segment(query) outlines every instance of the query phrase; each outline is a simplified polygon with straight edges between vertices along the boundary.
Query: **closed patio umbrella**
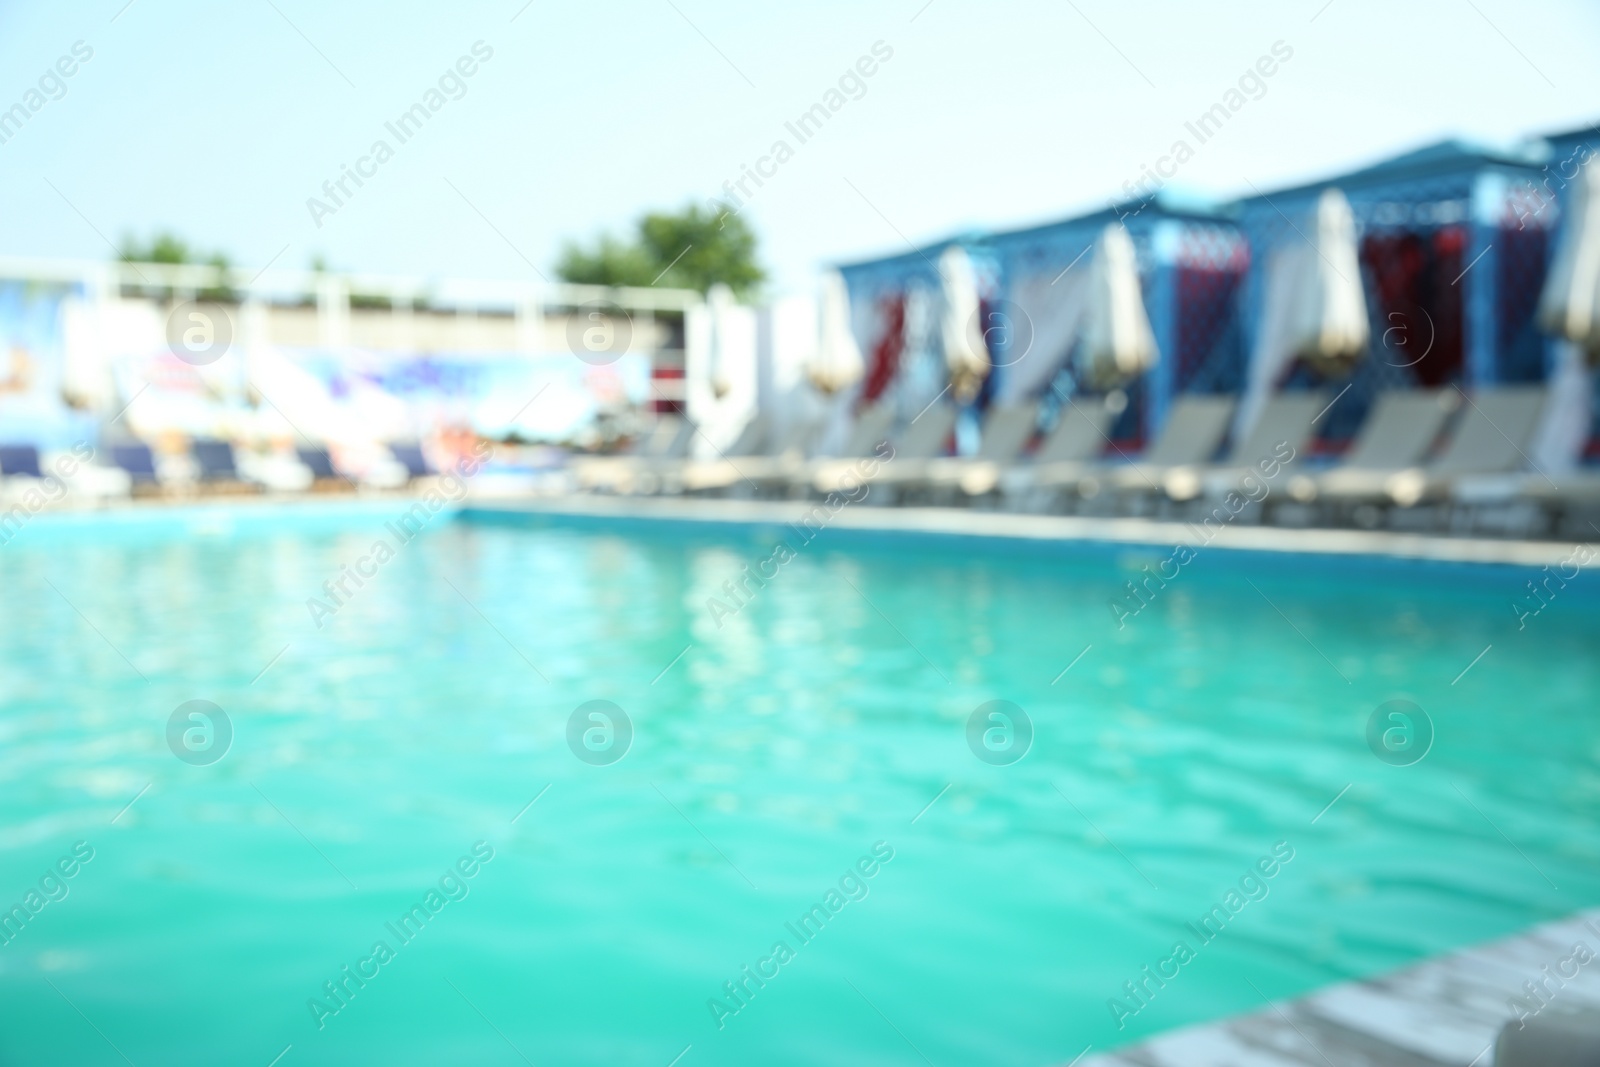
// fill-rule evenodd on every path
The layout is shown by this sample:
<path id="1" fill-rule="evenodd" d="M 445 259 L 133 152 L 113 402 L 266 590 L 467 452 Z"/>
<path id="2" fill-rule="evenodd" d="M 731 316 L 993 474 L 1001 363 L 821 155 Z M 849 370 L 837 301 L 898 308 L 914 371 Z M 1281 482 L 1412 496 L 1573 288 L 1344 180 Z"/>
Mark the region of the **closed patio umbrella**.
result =
<path id="1" fill-rule="evenodd" d="M 823 394 L 832 395 L 859 381 L 864 371 L 864 361 L 852 328 L 848 289 L 842 275 L 836 271 L 829 271 L 822 279 L 819 313 L 819 330 L 818 347 L 806 369 L 808 379 Z"/>
<path id="2" fill-rule="evenodd" d="M 1143 300 L 1133 243 L 1124 225 L 1114 222 L 1106 227 L 1096 242 L 1083 297 L 1085 301 L 1078 339 L 1077 361 L 1084 380 L 1096 388 L 1109 388 L 1133 379 L 1154 365 L 1160 356 Z"/>
<path id="3" fill-rule="evenodd" d="M 1330 377 L 1347 371 L 1366 353 L 1369 337 L 1369 322 L 1359 262 L 1355 221 L 1348 201 L 1340 190 L 1329 188 L 1319 196 L 1307 234 L 1293 236 L 1272 263 L 1277 269 L 1269 271 L 1263 327 L 1263 344 L 1257 351 L 1274 374 L 1295 357 L 1303 358 Z"/>
<path id="4" fill-rule="evenodd" d="M 1539 326 L 1547 332 L 1574 342 L 1585 350 L 1591 366 L 1600 365 L 1600 167 L 1585 164 L 1573 186 L 1555 257 L 1541 295 L 1538 316 Z"/>
<path id="5" fill-rule="evenodd" d="M 719 400 L 732 390 L 728 372 L 728 335 L 730 314 L 735 305 L 735 300 L 731 289 L 725 283 L 715 283 L 709 290 L 707 297 L 711 326 L 708 366 L 708 379 L 713 395 Z"/>
<path id="6" fill-rule="evenodd" d="M 1369 323 L 1361 274 L 1354 217 L 1347 198 L 1337 189 L 1328 189 L 1318 199 L 1312 241 L 1315 257 L 1307 260 L 1312 274 L 1294 305 L 1291 320 L 1294 352 L 1330 376 L 1348 371 L 1366 352 L 1369 336 Z"/>
<path id="7" fill-rule="evenodd" d="M 970 402 L 977 394 L 990 370 L 990 361 L 980 322 L 981 303 L 975 270 L 968 254 L 960 247 L 950 246 L 940 257 L 938 266 L 943 300 L 941 335 L 953 393 L 960 403 Z"/>
<path id="8" fill-rule="evenodd" d="M 1249 380 L 1235 433 L 1246 434 L 1284 369 L 1298 357 L 1329 378 L 1347 374 L 1367 351 L 1370 336 L 1368 314 L 1359 261 L 1355 220 L 1348 201 L 1341 191 L 1331 187 L 1321 193 L 1307 223 L 1287 237 L 1267 262 L 1262 317 L 1250 365 Z"/>

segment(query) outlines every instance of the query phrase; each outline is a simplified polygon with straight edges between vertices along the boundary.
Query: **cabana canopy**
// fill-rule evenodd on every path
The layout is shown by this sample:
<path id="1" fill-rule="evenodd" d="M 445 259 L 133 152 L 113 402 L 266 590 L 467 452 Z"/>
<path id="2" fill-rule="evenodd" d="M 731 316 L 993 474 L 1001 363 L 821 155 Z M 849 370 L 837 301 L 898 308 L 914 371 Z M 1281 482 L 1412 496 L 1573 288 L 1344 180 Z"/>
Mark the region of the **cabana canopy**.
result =
<path id="1" fill-rule="evenodd" d="M 1306 243 L 1305 222 L 1326 190 L 1337 188 L 1348 201 L 1355 230 L 1373 357 L 1362 362 L 1350 380 L 1351 388 L 1323 426 L 1337 436 L 1357 425 L 1381 389 L 1459 383 L 1466 387 L 1543 379 L 1547 366 L 1546 345 L 1533 320 L 1555 212 L 1531 215 L 1524 206 L 1540 170 L 1535 152 L 1496 150 L 1452 139 L 1354 170 L 1291 188 L 1268 191 L 1239 201 L 1236 212 L 1255 256 L 1242 303 L 1249 352 L 1260 351 L 1260 333 L 1267 327 L 1268 265 L 1279 250 Z M 1290 379 L 1290 388 L 1323 384 L 1310 367 L 1304 376 Z"/>
<path id="2" fill-rule="evenodd" d="M 1235 294 L 1249 258 L 1241 234 L 1224 212 L 1207 203 L 1167 191 L 1050 224 L 994 234 L 986 242 L 1002 269 L 1002 302 L 1019 323 L 995 354 L 995 402 L 1018 403 L 1042 394 L 1065 373 L 1081 388 L 1124 387 L 1134 401 L 1113 433 L 1121 439 L 1145 438 L 1162 424 L 1173 398 L 1180 393 L 1226 391 L 1239 386 Z M 1140 318 L 1149 335 L 1141 339 Z M 1122 236 L 1107 238 L 1108 228 Z"/>
<path id="3" fill-rule="evenodd" d="M 1498 150 L 1450 140 L 1317 181 L 1251 196 L 1227 205 L 1203 204 L 1169 190 L 1049 224 L 979 236 L 970 233 L 895 256 L 846 266 L 854 326 L 866 363 L 862 394 L 872 398 L 928 372 L 928 351 L 960 349 L 941 342 L 939 258 L 957 244 L 974 263 L 984 320 L 1006 326 L 984 332 L 990 367 L 977 402 L 1023 403 L 1069 381 L 1072 388 L 1106 388 L 1118 360 L 1074 358 L 1084 347 L 1087 302 L 1081 290 L 1097 272 L 1091 251 L 1112 223 L 1125 229 L 1156 359 L 1125 386 L 1132 402 L 1115 435 L 1145 438 L 1161 425 L 1174 397 L 1185 392 L 1265 392 L 1277 387 L 1310 388 L 1350 372 L 1351 390 L 1320 428 L 1336 438 L 1358 422 L 1381 389 L 1459 383 L 1467 387 L 1547 380 L 1552 350 L 1534 317 L 1560 214 L 1540 155 L 1600 142 L 1598 127 L 1523 150 Z M 1285 257 L 1300 260 L 1305 278 L 1270 307 L 1268 279 Z M 1240 405 L 1242 417 L 1258 407 L 1259 396 Z M 938 369 L 966 366 L 966 354 Z M 1272 366 L 1251 367 L 1257 354 Z"/>
<path id="4" fill-rule="evenodd" d="M 890 402 L 906 420 L 914 416 L 952 386 L 952 361 L 971 363 L 982 351 L 982 330 L 977 329 L 977 340 L 959 340 L 960 345 L 979 349 L 962 356 L 951 356 L 959 339 L 947 336 L 947 308 L 951 307 L 951 294 L 940 266 L 946 252 L 956 248 L 970 266 L 970 279 L 960 287 L 969 291 L 955 297 L 966 306 L 972 306 L 972 293 L 976 292 L 978 312 L 995 286 L 996 268 L 981 237 L 967 234 L 931 244 L 894 256 L 839 266 L 848 291 L 852 329 L 865 363 L 858 400 L 869 403 Z M 981 315 L 955 313 L 975 328 Z"/>

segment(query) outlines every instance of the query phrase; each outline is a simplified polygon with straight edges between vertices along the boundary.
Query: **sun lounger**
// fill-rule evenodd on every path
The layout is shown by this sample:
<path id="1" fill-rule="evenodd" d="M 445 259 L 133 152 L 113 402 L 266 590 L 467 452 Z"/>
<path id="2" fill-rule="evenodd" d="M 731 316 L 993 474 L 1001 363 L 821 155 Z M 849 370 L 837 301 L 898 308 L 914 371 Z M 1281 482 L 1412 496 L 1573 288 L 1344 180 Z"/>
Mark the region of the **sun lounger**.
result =
<path id="1" fill-rule="evenodd" d="M 811 491 L 820 480 L 837 485 L 841 477 L 858 467 L 863 459 L 874 455 L 880 444 L 888 440 L 894 419 L 893 409 L 889 405 L 880 403 L 869 406 L 858 412 L 844 444 L 837 452 L 817 457 L 794 466 L 781 475 L 789 493 L 803 495 Z"/>
<path id="2" fill-rule="evenodd" d="M 745 456 L 736 460 L 739 477 L 729 485 L 735 488 L 749 486 L 759 493 L 774 490 L 786 490 L 805 468 L 807 453 L 814 450 L 822 429 L 822 424 L 812 420 L 795 419 L 780 433 L 770 436 L 770 448 L 764 453 Z"/>
<path id="3" fill-rule="evenodd" d="M 112 465 L 127 472 L 135 488 L 156 484 L 158 479 L 154 456 L 149 446 L 140 442 L 130 444 L 112 446 L 109 451 Z"/>
<path id="4" fill-rule="evenodd" d="M 1403 506 L 1448 499 L 1474 505 L 1509 502 L 1524 483 L 1521 473 L 1531 465 L 1528 453 L 1546 406 L 1548 395 L 1543 385 L 1490 388 L 1468 399 L 1447 448 L 1426 470 L 1401 472 L 1388 487 L 1390 498 Z"/>
<path id="5" fill-rule="evenodd" d="M 393 490 L 405 487 L 411 479 L 408 467 L 396 458 L 388 446 L 374 440 L 341 442 L 329 450 L 334 472 L 341 483 L 364 490 Z"/>
<path id="6" fill-rule="evenodd" d="M 11 477 L 22 477 L 38 479 L 43 477 L 38 449 L 32 445 L 9 445 L 0 447 L 0 476 Z"/>
<path id="7" fill-rule="evenodd" d="M 335 480 L 339 477 L 334 468 L 331 456 L 327 450 L 322 448 L 302 448 L 296 449 L 296 455 L 300 463 L 305 466 L 315 480 Z"/>
<path id="8" fill-rule="evenodd" d="M 197 440 L 192 443 L 191 452 L 198 465 L 201 481 L 228 481 L 239 479 L 232 445 L 227 442 L 218 440 Z"/>
<path id="9" fill-rule="evenodd" d="M 691 422 L 679 416 L 666 415 L 658 418 L 654 426 L 636 444 L 635 450 L 625 455 L 582 457 L 572 460 L 571 468 L 581 488 L 593 491 L 628 492 L 641 491 L 652 492 L 659 487 L 667 464 L 676 465 L 687 453 L 695 428 Z"/>
<path id="10" fill-rule="evenodd" d="M 1204 394 L 1185 394 L 1175 401 L 1165 423 L 1144 453 L 1131 463 L 1101 463 L 1081 473 L 1064 472 L 1061 487 L 1075 487 L 1082 496 L 1093 496 L 1103 485 L 1122 494 L 1158 493 L 1167 474 L 1174 469 L 1204 464 L 1215 454 L 1225 436 L 1234 411 L 1235 400 L 1232 396 Z"/>
<path id="11" fill-rule="evenodd" d="M 1516 498 L 1535 506 L 1548 519 L 1548 530 L 1552 536 L 1570 536 L 1586 542 L 1599 539 L 1600 521 L 1600 470 L 1581 469 L 1564 473 L 1532 473 L 1521 476 L 1518 481 Z"/>
<path id="12" fill-rule="evenodd" d="M 102 501 L 129 496 L 133 482 L 126 472 L 94 463 L 92 452 L 86 461 L 78 449 L 54 451 L 42 455 L 35 445 L 28 444 L 0 446 L 0 500 L 20 499 L 31 492 L 40 492 L 52 503 L 69 496 L 77 500 Z"/>
<path id="13" fill-rule="evenodd" d="M 1522 484 L 1509 474 L 1527 463 L 1527 451 L 1547 398 L 1542 385 L 1486 388 L 1462 405 L 1458 390 L 1439 391 L 1437 403 L 1461 411 L 1446 446 L 1430 464 L 1420 466 L 1419 443 L 1441 424 L 1450 411 L 1429 413 L 1419 397 L 1408 406 L 1417 421 L 1402 425 L 1392 412 L 1375 411 L 1369 421 L 1385 416 L 1397 421 L 1377 438 L 1388 437 L 1391 443 L 1411 445 L 1411 456 L 1400 456 L 1400 449 L 1387 453 L 1362 454 L 1343 469 L 1325 474 L 1316 483 L 1316 496 L 1342 504 L 1395 505 L 1406 507 L 1449 499 L 1458 487 L 1467 492 L 1497 483 L 1508 500 Z M 1378 467 L 1378 455 L 1388 455 L 1387 467 Z M 1375 446 L 1365 443 L 1364 453 Z"/>
<path id="14" fill-rule="evenodd" d="M 935 403 L 915 418 L 898 434 L 889 436 L 894 448 L 893 457 L 881 463 L 871 479 L 875 484 L 901 485 L 926 478 L 927 462 L 942 453 L 955 426 L 957 412 L 953 405 Z M 859 458 L 835 460 L 820 467 L 812 478 L 812 487 L 819 493 L 828 493 L 848 486 L 859 465 Z M 858 457 L 870 454 L 873 446 L 867 446 L 860 449 Z"/>
<path id="15" fill-rule="evenodd" d="M 771 422 L 767 416 L 757 413 L 747 422 L 736 439 L 723 453 L 729 456 L 754 456 L 767 444 L 771 434 Z"/>
<path id="16" fill-rule="evenodd" d="M 413 480 L 429 476 L 436 473 L 428 462 L 421 446 L 414 443 L 403 443 L 389 446 L 394 459 L 404 467 L 409 478 Z"/>
<path id="17" fill-rule="evenodd" d="M 199 483 L 211 491 L 226 493 L 248 491 L 259 488 L 259 484 L 250 482 L 241 474 L 233 445 L 228 441 L 213 439 L 197 439 L 191 442 L 190 453 Z"/>
<path id="18" fill-rule="evenodd" d="M 132 491 L 133 480 L 129 473 L 117 467 L 102 465 L 92 453 L 86 462 L 76 450 L 64 450 L 46 454 L 43 458 L 43 466 L 46 472 L 56 472 L 65 484 L 69 495 L 79 500 L 102 502 L 129 497 Z"/>
<path id="19" fill-rule="evenodd" d="M 1288 484 L 1283 470 L 1287 456 L 1302 457 L 1314 432 L 1313 421 L 1326 409 L 1328 398 L 1322 391 L 1278 393 L 1268 399 L 1246 437 L 1232 447 L 1226 461 L 1211 467 L 1177 467 L 1167 472 L 1161 483 L 1169 498 L 1181 502 L 1200 496 L 1218 497 L 1236 489 L 1246 476 L 1261 477 L 1261 463 L 1270 462 L 1280 465 L 1275 478 L 1281 478 L 1280 486 Z"/>
<path id="20" fill-rule="evenodd" d="M 887 404 L 880 403 L 865 407 L 858 412 L 843 447 L 838 454 L 842 456 L 865 455 L 880 443 L 887 440 L 894 421 L 893 409 Z"/>
<path id="21" fill-rule="evenodd" d="M 788 493 L 795 484 L 808 484 L 806 452 L 813 446 L 821 431 L 820 423 L 795 419 L 780 433 L 774 433 L 769 424 L 763 426 L 767 447 L 741 455 L 727 454 L 725 458 L 685 467 L 684 491 L 725 491 L 761 495 Z"/>
<path id="22" fill-rule="evenodd" d="M 237 472 L 241 480 L 271 492 L 301 492 L 311 488 L 315 479 L 313 473 L 306 463 L 293 451 L 277 451 L 257 452 L 241 449 L 235 452 Z"/>
<path id="23" fill-rule="evenodd" d="M 1339 467 L 1315 475 L 1297 474 L 1288 483 L 1289 496 L 1303 504 L 1323 499 L 1336 504 L 1384 498 L 1386 485 L 1400 471 L 1420 464 L 1460 403 L 1460 394 L 1453 388 L 1393 391 L 1380 394 Z"/>
<path id="24" fill-rule="evenodd" d="M 1109 430 L 1120 409 L 1114 409 L 1098 398 L 1085 398 L 1071 401 L 1061 408 L 1056 424 L 1045 436 L 1031 461 L 1023 460 L 1000 472 L 1000 488 L 1007 497 L 1022 497 L 1029 494 L 1052 493 L 1068 487 L 1075 488 L 1079 479 L 1094 470 L 1096 460 L 1109 444 Z"/>
<path id="25" fill-rule="evenodd" d="M 686 418 L 672 417 L 674 424 L 671 428 L 671 435 L 659 453 L 640 457 L 629 465 L 631 470 L 621 491 L 646 494 L 681 491 L 681 472 L 688 459 L 693 438 L 699 432 L 697 426 Z"/>
<path id="26" fill-rule="evenodd" d="M 111 466 L 126 473 L 131 483 L 131 490 L 134 495 L 151 495 L 163 492 L 171 480 L 163 469 L 163 465 L 149 446 L 144 442 L 135 442 L 111 446 L 108 450 L 108 456 Z M 192 460 L 184 457 L 186 464 L 192 464 Z"/>
<path id="27" fill-rule="evenodd" d="M 835 458 L 855 459 L 870 455 L 879 444 L 888 440 L 894 419 L 893 410 L 887 404 L 877 404 L 864 409 L 858 414 L 845 443 Z"/>
<path id="28" fill-rule="evenodd" d="M 969 496 L 980 496 L 996 488 L 1003 470 L 1015 463 L 1035 433 L 1039 416 L 1038 404 L 993 407 L 985 415 L 978 453 L 972 457 L 934 459 L 928 462 L 922 485 L 935 491 L 959 489 Z"/>
<path id="29" fill-rule="evenodd" d="M 159 453 L 143 442 L 134 442 L 127 445 L 114 445 L 110 451 L 113 464 L 128 473 L 128 477 L 133 478 L 134 493 L 167 493 L 192 491 L 200 480 L 200 462 L 190 450 Z"/>
<path id="30" fill-rule="evenodd" d="M 726 489 L 743 481 L 745 477 L 742 471 L 743 461 L 754 459 L 769 442 L 771 435 L 771 422 L 765 415 L 757 414 L 748 421 L 736 439 L 718 458 L 711 460 L 688 461 L 684 466 L 681 475 L 683 492 L 698 492 Z"/>
<path id="31" fill-rule="evenodd" d="M 31 489 L 37 489 L 42 485 L 43 475 L 41 470 L 39 452 L 34 445 L 0 445 L 0 501 L 8 501 L 19 497 Z"/>

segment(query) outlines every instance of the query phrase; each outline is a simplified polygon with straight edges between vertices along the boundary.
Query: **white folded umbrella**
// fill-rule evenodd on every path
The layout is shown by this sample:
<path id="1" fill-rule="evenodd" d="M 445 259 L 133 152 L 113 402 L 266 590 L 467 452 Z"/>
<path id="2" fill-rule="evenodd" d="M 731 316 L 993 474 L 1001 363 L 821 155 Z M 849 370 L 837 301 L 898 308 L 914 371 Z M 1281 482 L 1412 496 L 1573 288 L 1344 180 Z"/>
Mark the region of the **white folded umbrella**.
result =
<path id="1" fill-rule="evenodd" d="M 818 346 L 807 366 L 807 377 L 818 390 L 827 395 L 833 395 L 858 381 L 864 373 L 864 362 L 852 328 L 849 295 L 844 279 L 838 271 L 829 271 L 822 279 L 819 309 L 819 327 Z"/>
<path id="2" fill-rule="evenodd" d="M 1547 332 L 1574 342 L 1585 350 L 1591 366 L 1600 365 L 1600 168 L 1585 163 L 1573 185 L 1556 253 L 1543 289 L 1538 310 L 1538 324 Z"/>
<path id="3" fill-rule="evenodd" d="M 953 244 L 941 255 L 938 266 L 943 304 L 941 335 L 953 393 L 959 402 L 967 402 L 976 396 L 990 370 L 990 361 L 980 322 L 981 302 L 975 270 L 967 251 Z"/>
<path id="4" fill-rule="evenodd" d="M 1328 189 L 1318 199 L 1314 223 L 1312 273 L 1301 301 L 1294 303 L 1295 315 L 1291 320 L 1291 334 L 1295 352 L 1332 373 L 1345 371 L 1365 354 L 1369 338 L 1369 322 L 1362 280 L 1354 216 L 1346 197 L 1336 189 Z"/>
<path id="5" fill-rule="evenodd" d="M 1247 435 L 1266 399 L 1286 367 L 1296 358 L 1304 358 L 1330 378 L 1346 374 L 1367 352 L 1370 334 L 1368 315 L 1360 268 L 1355 220 L 1348 201 L 1339 189 L 1329 188 L 1318 199 L 1308 224 L 1290 236 L 1268 259 L 1260 326 L 1251 359 L 1248 384 L 1235 430 L 1237 436 Z"/>
<path id="6" fill-rule="evenodd" d="M 728 344 L 729 316 L 735 305 L 735 299 L 730 287 L 721 283 L 712 285 L 708 293 L 707 301 L 711 315 L 711 342 L 709 350 L 709 383 L 715 398 L 720 399 L 728 394 L 732 387 L 728 371 Z"/>
<path id="7" fill-rule="evenodd" d="M 1112 223 L 1102 232 L 1095 245 L 1083 298 L 1086 302 L 1079 326 L 1077 360 L 1082 377 L 1094 387 L 1107 388 L 1129 381 L 1153 366 L 1160 357 L 1144 303 L 1133 243 L 1122 223 Z"/>

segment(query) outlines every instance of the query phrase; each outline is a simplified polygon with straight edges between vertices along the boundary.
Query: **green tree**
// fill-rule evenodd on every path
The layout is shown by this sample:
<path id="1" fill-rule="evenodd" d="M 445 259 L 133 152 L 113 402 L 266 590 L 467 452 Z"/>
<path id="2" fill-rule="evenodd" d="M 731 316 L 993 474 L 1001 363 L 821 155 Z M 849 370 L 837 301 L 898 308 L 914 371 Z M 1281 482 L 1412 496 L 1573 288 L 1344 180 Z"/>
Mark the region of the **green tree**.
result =
<path id="1" fill-rule="evenodd" d="M 180 265 L 202 262 L 223 272 L 223 280 L 219 285 L 202 289 L 196 296 L 202 300 L 225 302 L 238 302 L 238 293 L 228 284 L 226 276 L 231 267 L 229 259 L 219 251 L 206 256 L 189 246 L 180 238 L 168 232 L 155 234 L 148 245 L 142 245 L 132 236 L 125 237 L 118 252 L 118 259 L 123 262 Z"/>
<path id="2" fill-rule="evenodd" d="M 645 287 L 653 285 L 704 292 L 717 282 L 726 283 L 738 296 L 750 295 L 767 276 L 757 260 L 757 236 L 741 216 L 725 212 L 714 213 L 692 203 L 679 212 L 650 212 L 637 222 L 635 235 L 625 240 L 602 234 L 590 248 L 568 243 L 557 265 L 558 274 L 566 281 L 584 284 Z"/>
<path id="3" fill-rule="evenodd" d="M 142 246 L 136 238 L 126 236 L 119 251 L 119 259 L 124 262 L 141 262 L 177 265 L 193 262 L 191 251 L 183 240 L 170 233 L 162 232 L 154 236 L 148 245 Z"/>

